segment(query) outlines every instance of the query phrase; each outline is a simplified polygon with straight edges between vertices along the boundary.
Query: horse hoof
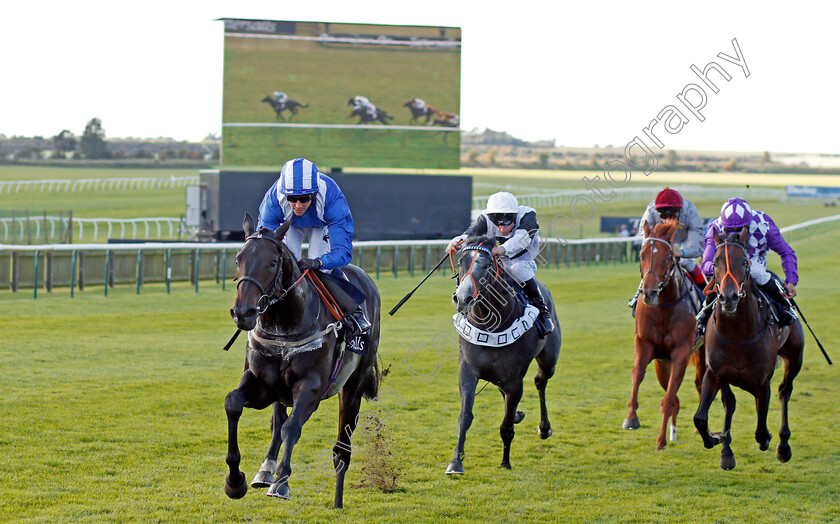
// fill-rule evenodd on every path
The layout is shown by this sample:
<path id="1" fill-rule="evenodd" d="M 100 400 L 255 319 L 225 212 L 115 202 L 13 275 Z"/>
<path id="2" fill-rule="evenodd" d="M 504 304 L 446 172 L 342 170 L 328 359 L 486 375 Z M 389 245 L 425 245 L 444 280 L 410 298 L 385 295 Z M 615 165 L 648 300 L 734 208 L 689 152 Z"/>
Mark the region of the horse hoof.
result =
<path id="1" fill-rule="evenodd" d="M 547 431 L 543 432 L 542 428 L 538 427 L 537 429 L 539 437 L 544 440 L 550 437 L 553 433 L 553 431 L 551 427 L 549 427 Z"/>
<path id="2" fill-rule="evenodd" d="M 787 443 L 778 443 L 776 451 L 776 456 L 779 461 L 783 463 L 787 462 L 791 459 L 792 455 L 792 451 L 790 445 Z"/>
<path id="3" fill-rule="evenodd" d="M 731 454 L 725 455 L 721 455 L 720 463 L 720 467 L 724 470 L 728 471 L 734 469 L 736 466 L 736 461 L 733 454 L 729 453 Z"/>
<path id="4" fill-rule="evenodd" d="M 464 469 L 462 463 L 459 461 L 452 461 L 447 468 L 445 472 L 446 475 L 451 475 L 455 474 L 462 475 L 464 474 Z"/>
<path id="5" fill-rule="evenodd" d="M 274 477 L 270 472 L 266 471 L 259 471 L 255 476 L 251 483 L 251 487 L 258 489 L 261 488 L 267 488 L 271 486 L 274 482 Z"/>
<path id="6" fill-rule="evenodd" d="M 725 451 L 720 453 L 720 469 L 725 471 L 729 471 L 735 469 L 735 454 L 730 450 Z"/>
<path id="7" fill-rule="evenodd" d="M 524 411 L 518 410 L 517 410 L 515 414 L 513 423 L 515 424 L 519 424 L 525 417 L 525 415 Z"/>
<path id="8" fill-rule="evenodd" d="M 290 489 L 286 481 L 283 482 L 277 481 L 270 486 L 266 493 L 267 496 L 270 496 L 283 499 L 290 499 Z"/>
<path id="9" fill-rule="evenodd" d="M 759 442 L 759 449 L 762 451 L 766 451 L 769 449 L 770 445 L 770 439 L 767 440 L 763 442 Z"/>
<path id="10" fill-rule="evenodd" d="M 500 468 L 505 469 L 511 470 L 512 469 L 510 463 L 505 461 L 504 461 L 500 464 Z"/>
<path id="11" fill-rule="evenodd" d="M 635 430 L 640 428 L 640 421 L 636 418 L 630 419 L 632 418 L 626 418 L 622 425 L 623 429 L 628 430 Z"/>
<path id="12" fill-rule="evenodd" d="M 661 443 L 657 442 L 657 446 L 655 450 L 660 451 L 666 448 L 666 443 L 664 442 Z"/>
<path id="13" fill-rule="evenodd" d="M 248 487 L 246 482 L 244 473 L 239 472 L 235 483 L 231 482 L 230 474 L 226 475 L 224 490 L 227 496 L 233 499 L 240 499 L 246 494 Z"/>

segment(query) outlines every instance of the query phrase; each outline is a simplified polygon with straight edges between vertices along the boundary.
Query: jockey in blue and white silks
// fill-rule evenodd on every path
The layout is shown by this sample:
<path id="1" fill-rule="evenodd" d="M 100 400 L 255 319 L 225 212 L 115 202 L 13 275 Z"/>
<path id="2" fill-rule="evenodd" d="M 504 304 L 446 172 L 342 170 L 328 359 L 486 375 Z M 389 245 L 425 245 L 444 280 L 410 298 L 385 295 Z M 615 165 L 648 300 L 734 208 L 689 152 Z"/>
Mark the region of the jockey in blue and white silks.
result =
<path id="1" fill-rule="evenodd" d="M 499 192 L 490 196 L 485 210 L 463 234 L 455 237 L 446 248 L 447 253 L 453 254 L 459 250 L 462 242 L 469 237 L 487 236 L 494 237 L 499 245 L 493 249 L 493 254 L 500 256 L 506 272 L 522 287 L 530 302 L 540 310 L 539 319 L 544 329 L 544 334 L 552 333 L 554 327 L 550 312 L 535 280 L 537 269 L 535 259 L 539 252 L 539 228 L 535 210 L 527 206 L 520 205 L 513 194 L 506 192 Z"/>
<path id="2" fill-rule="evenodd" d="M 298 260 L 300 270 L 324 271 L 348 279 L 339 268 L 350 263 L 352 258 L 353 219 L 345 197 L 336 183 L 329 177 L 319 172 L 315 164 L 305 158 L 296 158 L 285 163 L 282 167 L 278 181 L 267 191 L 260 206 L 258 226 L 275 230 L 288 219 L 292 223 L 282 240 Z M 370 329 L 370 323 L 364 316 L 363 310 L 360 305 L 347 320 L 355 320 L 354 332 L 362 333 Z M 308 258 L 301 258 L 303 242 L 309 243 Z"/>
<path id="3" fill-rule="evenodd" d="M 273 94 L 274 98 L 277 103 L 282 105 L 286 103 L 288 101 L 288 97 L 286 93 L 284 92 L 274 91 Z"/>
<path id="4" fill-rule="evenodd" d="M 750 262 L 750 278 L 777 304 L 780 315 L 779 323 L 783 326 L 792 324 L 798 318 L 791 303 L 786 300 L 796 295 L 795 287 L 799 282 L 796 254 L 789 244 L 785 241 L 779 229 L 771 218 L 764 212 L 752 209 L 746 201 L 740 198 L 732 198 L 723 203 L 720 216 L 712 222 L 705 236 L 702 269 L 705 274 L 714 275 L 714 257 L 716 249 L 714 234 L 725 240 L 729 233 L 740 232 L 746 225 L 749 234 L 746 249 Z M 780 255 L 785 279 L 782 290 L 776 283 L 767 269 L 766 255 L 771 249 Z M 698 331 L 702 335 L 711 312 L 711 307 L 705 307 L 698 319 Z M 706 306 L 710 305 L 717 293 L 707 295 Z"/>
<path id="5" fill-rule="evenodd" d="M 300 157 L 284 163 L 278 180 L 266 193 L 260 207 L 258 225 L 274 230 L 287 220 L 291 219 L 291 227 L 283 240 L 297 258 L 301 258 L 304 240 L 309 244 L 309 258 L 320 260 L 320 269 L 328 270 L 346 265 L 352 260 L 352 246 L 353 224 L 352 216 L 345 198 L 338 186 L 331 178 L 319 172 L 314 163 Z M 314 199 L 300 215 L 294 212 L 291 200 L 299 200 L 302 195 Z"/>

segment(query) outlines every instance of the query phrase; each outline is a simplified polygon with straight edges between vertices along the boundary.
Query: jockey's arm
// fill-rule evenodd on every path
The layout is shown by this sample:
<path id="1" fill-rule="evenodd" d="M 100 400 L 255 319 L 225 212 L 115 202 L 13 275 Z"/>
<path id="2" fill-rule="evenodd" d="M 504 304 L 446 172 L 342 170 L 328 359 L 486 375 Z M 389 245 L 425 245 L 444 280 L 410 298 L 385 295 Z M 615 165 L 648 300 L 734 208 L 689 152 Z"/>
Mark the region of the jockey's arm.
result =
<path id="1" fill-rule="evenodd" d="M 513 257 L 525 250 L 531 251 L 532 247 L 531 243 L 539 228 L 535 211 L 529 211 L 522 216 L 517 229 L 512 237 L 501 246 L 505 248 L 505 254 L 509 257 Z M 537 252 L 532 254 L 536 256 Z"/>
<path id="2" fill-rule="evenodd" d="M 323 265 L 322 269 L 331 269 L 349 264 L 352 260 L 352 239 L 354 228 L 352 217 L 344 195 L 336 188 L 335 195 L 330 187 L 325 203 L 324 218 L 327 224 L 330 240 L 330 251 L 319 257 Z"/>
<path id="3" fill-rule="evenodd" d="M 785 279 L 786 289 L 788 284 L 794 286 L 798 284 L 798 261 L 794 250 L 784 239 L 778 228 L 769 216 L 766 216 L 770 226 L 767 232 L 766 237 L 768 243 L 768 247 L 780 255 L 783 270 L 785 274 Z"/>
<path id="4" fill-rule="evenodd" d="M 639 223 L 638 230 L 641 235 L 644 235 L 644 225 L 646 221 L 651 229 L 653 229 L 657 222 L 654 209 L 652 205 L 649 205 L 646 209 L 641 218 Z"/>
<path id="5" fill-rule="evenodd" d="M 467 228 L 464 233 L 453 238 L 447 247 L 446 252 L 451 255 L 458 251 L 463 240 L 469 237 L 476 237 L 484 235 L 487 233 L 487 221 L 483 214 L 476 219 L 476 221 Z"/>
<path id="6" fill-rule="evenodd" d="M 704 245 L 701 269 L 704 275 L 711 276 L 714 272 L 713 260 L 716 247 L 714 237 L 714 226 L 710 226 L 704 239 Z"/>
<path id="7" fill-rule="evenodd" d="M 696 258 L 702 255 L 704 246 L 703 231 L 703 220 L 699 215 L 695 207 L 691 206 L 686 209 L 687 214 L 685 218 L 685 222 L 687 238 L 684 244 L 680 248 L 680 256 L 683 258 Z"/>
<path id="8" fill-rule="evenodd" d="M 257 222 L 257 230 L 261 227 L 265 227 L 272 230 L 276 230 L 284 221 L 284 215 L 283 210 L 278 201 L 277 194 L 277 185 L 275 182 L 266 193 L 259 207 L 259 214 Z"/>

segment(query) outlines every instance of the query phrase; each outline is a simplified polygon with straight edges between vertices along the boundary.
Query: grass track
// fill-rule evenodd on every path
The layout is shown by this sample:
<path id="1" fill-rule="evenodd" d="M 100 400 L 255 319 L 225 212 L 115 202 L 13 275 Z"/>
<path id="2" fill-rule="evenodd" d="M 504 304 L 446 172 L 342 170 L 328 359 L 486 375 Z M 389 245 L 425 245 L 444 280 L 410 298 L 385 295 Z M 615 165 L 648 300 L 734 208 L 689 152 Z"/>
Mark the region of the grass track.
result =
<path id="1" fill-rule="evenodd" d="M 290 519 L 286 511 L 292 506 L 252 491 L 243 500 L 231 501 L 222 492 L 226 435 L 223 396 L 237 384 L 242 367 L 242 340 L 228 354 L 219 349 L 234 330 L 227 313 L 233 294 L 206 283 L 199 294 L 180 284 L 167 296 L 160 286 L 146 286 L 138 297 L 132 287 L 116 288 L 107 299 L 95 287 L 71 300 L 60 290 L 33 301 L 27 293 L 0 295 L 4 332 L 0 347 L 0 421 L 0 442 L 6 458 L 0 465 L 0 515 L 13 522 L 241 522 L 260 517 L 260 521 L 415 522 L 493 521 L 574 522 L 826 522 L 839 520 L 840 421 L 837 417 L 838 382 L 836 369 L 828 367 L 808 334 L 804 369 L 797 379 L 791 404 L 793 460 L 780 465 L 771 452 L 759 452 L 752 438 L 755 426 L 754 401 L 738 389 L 733 431 L 738 468 L 728 473 L 718 468 L 719 449 L 705 450 L 690 426 L 697 399 L 691 387 L 683 387 L 678 442 L 661 452 L 654 451 L 662 393 L 651 371 L 639 392 L 642 428 L 632 433 L 620 429 L 629 396 L 633 327 L 625 303 L 638 281 L 637 266 L 622 265 L 540 271 L 557 302 L 564 341 L 557 372 L 548 387 L 549 410 L 555 435 L 543 442 L 536 437 L 537 397 L 529 371 L 521 407 L 528 413 L 513 442 L 512 471 L 500 470 L 501 446 L 498 430 L 503 404 L 491 386 L 477 397 L 473 426 L 467 438 L 466 476 L 450 479 L 442 475 L 454 447 L 459 406 L 455 360 L 440 359 L 431 339 L 439 332 L 452 336 L 449 278 L 431 278 L 395 316 L 383 318 L 382 358 L 392 368 L 385 385 L 397 391 L 407 404 L 388 403 L 395 416 L 384 422 L 395 460 L 403 470 L 399 492 L 383 493 L 371 488 L 353 489 L 362 479 L 364 462 L 358 454 L 349 470 L 344 511 L 332 512 L 332 481 L 310 474 L 315 483 L 326 480 L 321 492 L 311 490 L 307 505 Z M 800 302 L 809 320 L 836 361 L 840 326 L 834 321 L 840 304 L 835 265 L 840 253 L 840 233 L 833 231 L 793 243 L 800 260 Z M 337 402 L 332 398 L 307 422 L 292 464 L 298 472 L 335 438 Z M 239 428 L 244 470 L 250 481 L 268 445 L 268 412 L 245 411 Z M 403 275 L 378 281 L 386 311 L 418 281 Z M 428 374 L 440 363 L 439 373 L 423 383 L 409 375 L 403 362 L 411 347 L 413 369 Z M 779 431 L 779 404 L 774 395 L 768 421 L 772 433 Z M 712 410 L 711 426 L 719 429 L 723 412 L 717 403 Z M 292 488 L 305 485 L 293 472 Z"/>

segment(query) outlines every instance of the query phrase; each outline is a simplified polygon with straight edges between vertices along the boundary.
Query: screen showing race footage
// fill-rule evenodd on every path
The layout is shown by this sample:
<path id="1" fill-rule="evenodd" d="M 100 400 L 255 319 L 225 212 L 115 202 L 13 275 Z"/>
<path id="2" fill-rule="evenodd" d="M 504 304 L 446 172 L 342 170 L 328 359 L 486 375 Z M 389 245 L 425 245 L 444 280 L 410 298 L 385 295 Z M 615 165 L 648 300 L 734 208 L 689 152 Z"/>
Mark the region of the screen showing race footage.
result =
<path id="1" fill-rule="evenodd" d="M 460 28 L 255 20 L 225 19 L 222 165 L 227 166 L 279 166 L 292 157 L 310 158 L 323 170 L 358 167 L 397 168 L 458 168 L 460 164 L 460 69 L 461 33 Z"/>

